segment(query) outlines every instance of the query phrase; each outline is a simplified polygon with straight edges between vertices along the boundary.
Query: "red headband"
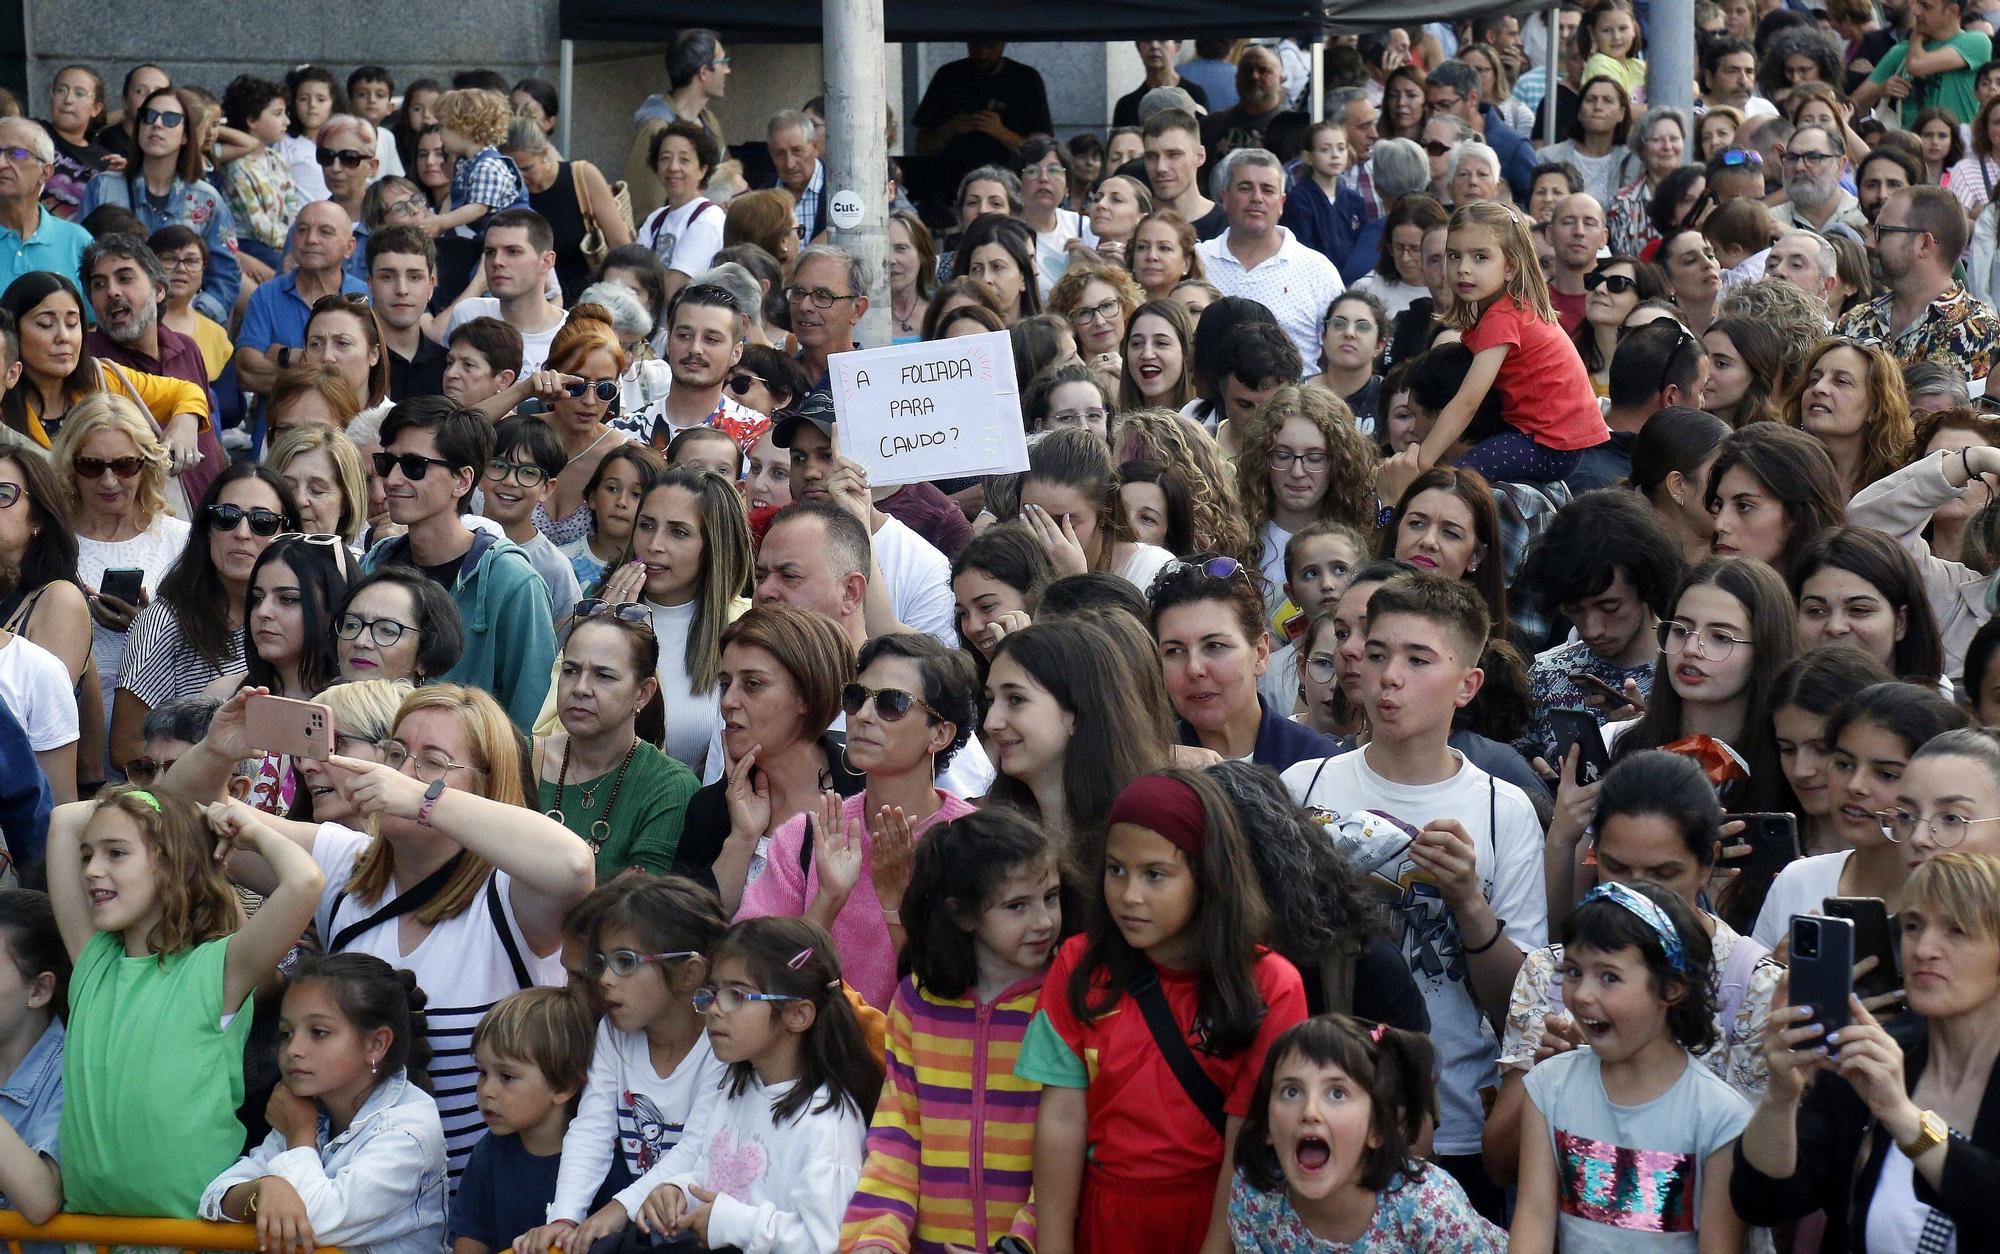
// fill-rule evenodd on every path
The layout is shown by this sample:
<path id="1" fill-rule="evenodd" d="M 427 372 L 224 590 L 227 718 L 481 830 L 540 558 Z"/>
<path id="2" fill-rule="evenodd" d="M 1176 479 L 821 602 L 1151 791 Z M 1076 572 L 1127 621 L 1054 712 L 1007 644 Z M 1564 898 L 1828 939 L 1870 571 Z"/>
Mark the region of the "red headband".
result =
<path id="1" fill-rule="evenodd" d="M 1205 845 L 1207 817 L 1199 795 L 1185 781 L 1162 775 L 1145 775 L 1137 778 L 1123 790 L 1111 808 L 1106 824 L 1129 823 L 1155 832 L 1179 848 L 1192 859 L 1199 860 Z"/>

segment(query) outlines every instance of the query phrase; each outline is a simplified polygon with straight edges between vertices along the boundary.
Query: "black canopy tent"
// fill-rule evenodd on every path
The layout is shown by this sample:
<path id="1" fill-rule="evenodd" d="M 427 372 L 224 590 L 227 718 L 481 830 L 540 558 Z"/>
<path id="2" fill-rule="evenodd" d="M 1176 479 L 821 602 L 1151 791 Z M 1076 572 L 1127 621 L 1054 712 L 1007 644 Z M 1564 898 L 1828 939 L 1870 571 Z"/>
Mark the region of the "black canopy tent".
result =
<path id="1" fill-rule="evenodd" d="M 969 0 L 884 0 L 885 36 L 891 42 L 946 41 L 1002 38 L 1015 41 L 1113 40 L 1158 37 L 1165 31 L 1187 39 L 1301 35 L 1309 38 L 1324 28 L 1322 0 L 1011 0 L 995 5 Z M 677 29 L 708 26 L 739 42 L 819 43 L 823 32 L 821 0 L 679 0 L 671 5 L 652 0 L 562 0 L 559 18 L 562 39 L 625 42 L 666 42 Z M 1372 0 L 1385 25 L 1391 22 L 1388 5 Z"/>

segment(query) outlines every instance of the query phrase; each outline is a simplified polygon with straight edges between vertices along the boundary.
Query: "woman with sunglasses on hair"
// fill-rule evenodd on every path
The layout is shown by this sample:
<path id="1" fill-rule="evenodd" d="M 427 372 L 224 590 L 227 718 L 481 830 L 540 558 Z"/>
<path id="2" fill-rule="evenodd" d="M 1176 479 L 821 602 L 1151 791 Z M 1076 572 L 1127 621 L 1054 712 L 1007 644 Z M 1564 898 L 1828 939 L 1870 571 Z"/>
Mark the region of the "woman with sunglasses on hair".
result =
<path id="1" fill-rule="evenodd" d="M 390 363 L 378 316 L 363 293 L 339 292 L 320 297 L 313 305 L 306 323 L 304 357 L 308 363 L 320 363 L 334 368 L 354 391 L 364 410 L 375 409 L 385 414 L 389 403 Z"/>
<path id="2" fill-rule="evenodd" d="M 165 87 L 148 94 L 137 113 L 138 160 L 125 170 L 100 172 L 87 184 L 77 215 L 80 221 L 101 205 L 113 205 L 133 211 L 149 232 L 176 222 L 200 232 L 210 254 L 204 285 L 196 305 L 211 318 L 226 325 L 235 305 L 242 280 L 233 215 L 223 194 L 205 178 L 203 156 L 193 138 L 192 109 L 176 88 Z"/>
<path id="3" fill-rule="evenodd" d="M 1607 397 L 1609 366 L 1624 327 L 1624 320 L 1642 300 L 1662 298 L 1667 294 L 1665 279 L 1656 266 L 1630 256 L 1616 255 L 1600 259 L 1591 273 L 1584 277 L 1586 293 L 1584 321 L 1577 327 L 1573 337 L 1598 397 Z"/>
<path id="4" fill-rule="evenodd" d="M 186 547 L 160 584 L 158 599 L 135 618 L 114 693 L 110 725 L 110 761 L 116 766 L 144 752 L 143 722 L 152 707 L 197 693 L 220 676 L 245 671 L 244 635 L 251 578 L 260 556 L 279 533 L 297 529 L 297 507 L 288 485 L 269 467 L 236 462 L 213 483 L 197 509 L 198 528 L 190 534 Z"/>
<path id="5" fill-rule="evenodd" d="M 843 688 L 842 704 L 847 716 L 846 763 L 866 780 L 862 790 L 844 799 L 828 791 L 812 809 L 794 817 L 773 832 L 766 873 L 747 888 L 735 917 L 802 916 L 825 927 L 833 938 L 844 979 L 871 1005 L 886 1007 L 897 983 L 897 957 L 904 941 L 900 910 L 913 865 L 915 843 L 929 828 L 973 812 L 974 806 L 935 787 L 936 774 L 968 740 L 975 715 L 970 661 L 926 635 L 898 634 L 877 637 L 861 649 L 859 674 Z"/>
<path id="6" fill-rule="evenodd" d="M 602 884 L 634 867 L 658 876 L 670 872 L 679 844 L 688 801 L 701 786 L 693 771 L 638 735 L 638 719 L 650 710 L 657 720 L 661 690 L 655 675 L 660 647 L 647 606 L 592 597 L 577 603 L 558 666 L 554 700 L 561 730 L 534 737 L 535 776 L 539 785 L 538 807 L 588 843 L 596 856 L 596 879 Z"/>

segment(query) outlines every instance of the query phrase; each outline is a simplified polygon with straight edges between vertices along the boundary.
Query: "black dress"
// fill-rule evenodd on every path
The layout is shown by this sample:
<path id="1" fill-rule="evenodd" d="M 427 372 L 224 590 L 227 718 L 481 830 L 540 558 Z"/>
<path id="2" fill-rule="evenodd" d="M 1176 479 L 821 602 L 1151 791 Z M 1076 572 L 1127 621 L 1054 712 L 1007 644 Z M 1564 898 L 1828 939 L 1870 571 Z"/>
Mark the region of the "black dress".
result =
<path id="1" fill-rule="evenodd" d="M 589 283 L 591 269 L 580 248 L 588 228 L 579 199 L 574 173 L 574 163 L 566 161 L 558 164 L 555 180 L 545 192 L 529 192 L 530 206 L 548 221 L 553 231 L 556 258 L 555 273 L 562 290 L 565 307 L 573 307 L 580 293 Z"/>

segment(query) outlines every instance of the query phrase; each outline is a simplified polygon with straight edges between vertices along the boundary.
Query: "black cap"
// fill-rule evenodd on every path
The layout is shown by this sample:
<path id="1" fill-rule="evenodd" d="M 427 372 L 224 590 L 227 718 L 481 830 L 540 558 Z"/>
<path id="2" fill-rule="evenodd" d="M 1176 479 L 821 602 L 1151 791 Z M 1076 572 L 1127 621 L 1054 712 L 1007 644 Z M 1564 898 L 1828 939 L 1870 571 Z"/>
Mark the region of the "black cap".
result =
<path id="1" fill-rule="evenodd" d="M 772 441 L 777 448 L 790 448 L 794 434 L 801 424 L 810 423 L 832 440 L 836 414 L 831 395 L 823 391 L 813 390 L 805 393 L 791 405 L 780 409 L 773 416 Z"/>

